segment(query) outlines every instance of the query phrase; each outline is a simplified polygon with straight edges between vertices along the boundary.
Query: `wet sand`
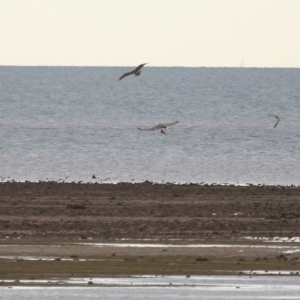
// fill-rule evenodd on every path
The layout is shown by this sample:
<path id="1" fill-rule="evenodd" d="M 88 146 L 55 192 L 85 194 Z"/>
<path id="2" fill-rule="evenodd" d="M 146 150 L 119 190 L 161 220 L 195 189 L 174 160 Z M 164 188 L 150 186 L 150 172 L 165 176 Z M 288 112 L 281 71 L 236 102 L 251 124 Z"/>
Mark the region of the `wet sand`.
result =
<path id="1" fill-rule="evenodd" d="M 31 183 L 0 183 L 0 238 L 89 238 L 105 240 L 112 240 L 124 238 L 135 239 L 209 239 L 219 239 L 238 238 L 248 236 L 262 236 L 266 237 L 283 236 L 300 236 L 299 216 L 300 212 L 300 187 L 264 186 L 243 186 L 195 185 L 153 184 L 149 182 L 138 184 L 121 183 L 117 184 L 88 184 L 45 182 L 41 183 Z"/>
<path id="2" fill-rule="evenodd" d="M 238 272 L 242 270 L 284 269 L 299 270 L 300 266 L 297 251 L 287 254 L 283 250 L 265 247 L 256 248 L 249 245 L 266 245 L 264 242 L 242 240 L 247 237 L 300 237 L 299 215 L 300 211 L 300 187 L 266 186 L 243 186 L 154 184 L 150 182 L 132 184 L 128 183 L 108 184 L 59 183 L 55 182 L 25 183 L 8 182 L 0 184 L 0 256 L 17 255 L 56 256 L 51 262 L 17 260 L 14 265 L 16 269 L 12 272 L 11 260 L 3 259 L 1 276 L 7 278 L 18 278 L 28 273 L 28 269 L 32 268 L 32 274 L 40 274 L 43 269 L 43 277 L 53 273 L 63 276 L 87 275 L 174 274 L 211 274 L 215 272 L 234 270 Z M 221 247 L 192 248 L 184 247 L 178 248 L 102 247 L 98 248 L 78 245 L 83 242 L 120 242 L 124 239 L 134 241 L 148 239 L 157 243 L 188 244 L 220 244 L 236 246 L 235 248 Z M 87 261 L 86 265 L 78 258 L 98 259 L 98 262 Z M 72 262 L 66 262 L 61 259 L 72 258 Z M 26 269 L 19 267 L 26 263 Z M 239 248 L 241 244 L 249 247 Z M 205 268 L 198 266 L 206 264 Z"/>

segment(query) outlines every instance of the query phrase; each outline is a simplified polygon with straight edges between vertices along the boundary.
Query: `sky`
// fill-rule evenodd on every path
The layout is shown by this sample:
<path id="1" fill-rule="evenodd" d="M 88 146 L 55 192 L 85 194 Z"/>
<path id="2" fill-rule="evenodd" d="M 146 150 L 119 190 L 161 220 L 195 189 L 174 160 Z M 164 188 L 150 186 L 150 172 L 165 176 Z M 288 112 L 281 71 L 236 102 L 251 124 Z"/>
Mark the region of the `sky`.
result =
<path id="1" fill-rule="evenodd" d="M 300 0 L 1 0 L 0 21 L 0 65 L 48 66 L 133 66 L 147 62 L 152 66 L 220 67 L 300 67 Z"/>

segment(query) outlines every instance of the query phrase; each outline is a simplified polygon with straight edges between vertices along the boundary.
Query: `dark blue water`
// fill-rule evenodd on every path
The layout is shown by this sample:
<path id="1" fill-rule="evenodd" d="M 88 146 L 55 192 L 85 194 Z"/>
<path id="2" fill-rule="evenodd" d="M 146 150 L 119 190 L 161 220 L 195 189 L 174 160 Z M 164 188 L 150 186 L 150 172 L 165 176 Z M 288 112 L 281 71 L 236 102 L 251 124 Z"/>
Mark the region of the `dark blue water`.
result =
<path id="1" fill-rule="evenodd" d="M 0 175 L 2 180 L 57 180 L 95 182 L 144 181 L 226 183 L 240 183 L 298 185 L 300 181 L 300 69 L 216 68 L 176 68 L 145 67 L 139 77 L 127 77 L 118 82 L 118 77 L 130 68 L 108 67 L 0 67 Z M 150 127 L 159 122 L 172 122 L 176 120 L 181 122 L 169 128 L 166 136 L 160 133 L 139 131 L 136 127 Z M 273 129 L 276 119 L 268 114 L 274 114 L 280 117 L 279 125 Z"/>

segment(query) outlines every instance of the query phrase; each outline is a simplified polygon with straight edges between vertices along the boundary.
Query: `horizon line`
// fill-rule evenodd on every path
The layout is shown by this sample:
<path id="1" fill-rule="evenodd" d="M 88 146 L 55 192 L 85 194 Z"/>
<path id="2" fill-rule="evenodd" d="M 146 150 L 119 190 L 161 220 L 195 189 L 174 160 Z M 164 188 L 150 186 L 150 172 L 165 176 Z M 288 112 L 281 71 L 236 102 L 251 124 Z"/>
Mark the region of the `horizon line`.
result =
<path id="1" fill-rule="evenodd" d="M 190 66 L 176 65 L 168 66 L 154 65 L 150 65 L 146 68 L 150 67 L 157 68 L 228 68 L 249 69 L 299 69 L 300 67 L 288 67 L 272 66 L 273 67 L 266 66 L 268 67 L 260 66 Z M 89 67 L 93 68 L 102 67 L 109 67 L 113 68 L 114 67 L 118 68 L 125 67 L 131 67 L 134 65 L 45 65 L 20 65 L 0 64 L 0 68 L 3 67 L 79 67 L 77 68 L 84 67 Z"/>

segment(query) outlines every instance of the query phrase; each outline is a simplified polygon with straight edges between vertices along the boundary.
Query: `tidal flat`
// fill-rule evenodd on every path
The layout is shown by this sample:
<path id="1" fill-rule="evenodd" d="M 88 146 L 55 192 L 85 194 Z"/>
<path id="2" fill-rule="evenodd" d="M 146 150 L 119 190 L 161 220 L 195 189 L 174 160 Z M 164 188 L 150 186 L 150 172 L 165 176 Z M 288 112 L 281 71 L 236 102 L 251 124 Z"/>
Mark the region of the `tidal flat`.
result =
<path id="1" fill-rule="evenodd" d="M 298 276 L 300 269 L 300 231 L 299 222 L 300 200 L 300 188 L 293 186 L 237 186 L 229 185 L 165 184 L 145 183 L 93 184 L 46 182 L 5 182 L 0 184 L 0 283 L 5 285 L 7 279 L 18 285 L 24 280 L 30 280 L 34 284 L 35 280 L 66 280 L 72 278 L 131 276 L 147 275 L 160 276 L 180 275 L 186 277 L 200 275 L 281 275 Z"/>

